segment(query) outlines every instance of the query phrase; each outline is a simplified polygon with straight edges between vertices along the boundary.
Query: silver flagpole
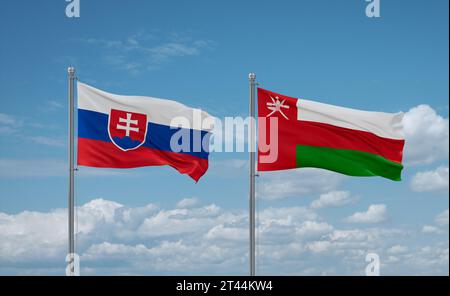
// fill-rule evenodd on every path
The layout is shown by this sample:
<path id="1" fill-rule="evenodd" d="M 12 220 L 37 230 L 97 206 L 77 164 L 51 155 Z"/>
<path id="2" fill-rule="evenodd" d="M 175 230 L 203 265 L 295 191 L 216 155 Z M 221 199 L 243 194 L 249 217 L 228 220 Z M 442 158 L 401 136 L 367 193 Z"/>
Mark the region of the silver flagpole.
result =
<path id="1" fill-rule="evenodd" d="M 255 115 L 255 85 L 256 75 L 253 73 L 249 73 L 250 99 L 250 151 L 249 155 L 250 159 L 249 170 L 250 183 L 249 194 L 249 225 L 250 245 L 249 254 L 250 272 L 250 276 L 255 276 L 255 250 L 256 252 L 255 244 L 256 240 L 255 239 L 255 174 L 255 126 L 256 122 Z"/>
<path id="2" fill-rule="evenodd" d="M 68 143 L 69 157 L 69 179 L 68 202 L 68 215 L 69 247 L 69 269 L 70 267 L 69 275 L 73 276 L 75 275 L 74 264 L 75 245 L 74 236 L 74 91 L 75 71 L 75 67 L 68 67 L 69 97 L 69 139 Z"/>

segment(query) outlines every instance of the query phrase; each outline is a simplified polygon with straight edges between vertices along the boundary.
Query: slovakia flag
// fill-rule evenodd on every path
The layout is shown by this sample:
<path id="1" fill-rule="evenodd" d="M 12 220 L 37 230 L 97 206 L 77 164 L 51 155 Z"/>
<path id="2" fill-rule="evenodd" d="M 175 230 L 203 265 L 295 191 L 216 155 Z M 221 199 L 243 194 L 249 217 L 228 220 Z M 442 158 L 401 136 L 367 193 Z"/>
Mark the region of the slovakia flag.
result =
<path id="1" fill-rule="evenodd" d="M 196 181 L 208 170 L 209 140 L 215 119 L 208 114 L 198 109 L 189 108 L 178 102 L 148 97 L 113 95 L 82 83 L 78 82 L 78 165 L 82 166 L 112 168 L 128 168 L 167 165 L 171 166 L 183 174 L 187 174 Z"/>

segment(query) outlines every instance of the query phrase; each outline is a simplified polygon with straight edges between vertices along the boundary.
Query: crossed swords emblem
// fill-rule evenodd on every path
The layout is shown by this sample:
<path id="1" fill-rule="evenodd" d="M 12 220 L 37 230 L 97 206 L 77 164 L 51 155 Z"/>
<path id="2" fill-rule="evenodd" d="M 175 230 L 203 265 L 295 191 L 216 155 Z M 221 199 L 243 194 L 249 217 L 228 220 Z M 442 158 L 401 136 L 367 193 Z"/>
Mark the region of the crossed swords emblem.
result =
<path id="1" fill-rule="evenodd" d="M 271 95 L 270 97 L 272 101 L 273 102 L 267 102 L 266 104 L 268 109 L 272 111 L 272 112 L 267 115 L 266 117 L 270 117 L 273 114 L 277 112 L 279 112 L 285 119 L 289 120 L 289 119 L 283 112 L 282 108 L 286 109 L 290 109 L 288 105 L 284 105 L 285 100 L 281 101 L 280 101 L 278 96 L 274 96 L 276 97 L 274 99 Z"/>

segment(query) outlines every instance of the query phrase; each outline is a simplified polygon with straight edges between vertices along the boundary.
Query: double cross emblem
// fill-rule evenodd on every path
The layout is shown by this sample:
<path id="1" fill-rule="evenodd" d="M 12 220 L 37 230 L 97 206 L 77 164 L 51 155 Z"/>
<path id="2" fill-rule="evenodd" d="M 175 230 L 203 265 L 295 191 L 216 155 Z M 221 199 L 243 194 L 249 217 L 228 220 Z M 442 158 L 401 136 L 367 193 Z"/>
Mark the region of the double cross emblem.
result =
<path id="1" fill-rule="evenodd" d="M 125 125 L 121 125 L 117 124 L 116 128 L 119 130 L 125 130 L 127 138 L 128 137 L 130 136 L 130 131 L 137 132 L 139 132 L 139 127 L 132 127 L 131 125 L 137 126 L 138 124 L 138 120 L 133 120 L 131 119 L 132 115 L 131 113 L 126 113 L 126 118 L 123 118 L 119 117 L 119 122 L 121 123 L 125 123 Z"/>

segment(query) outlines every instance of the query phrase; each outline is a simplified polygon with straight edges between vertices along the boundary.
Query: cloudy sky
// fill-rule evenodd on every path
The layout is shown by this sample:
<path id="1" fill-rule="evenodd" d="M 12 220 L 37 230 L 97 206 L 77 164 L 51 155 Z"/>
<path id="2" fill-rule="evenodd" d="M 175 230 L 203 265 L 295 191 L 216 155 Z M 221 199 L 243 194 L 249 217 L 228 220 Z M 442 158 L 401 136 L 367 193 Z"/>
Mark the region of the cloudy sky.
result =
<path id="1" fill-rule="evenodd" d="M 377 253 L 381 261 L 381 274 L 449 274 L 449 173 L 448 0 L 403 0 L 391 1 L 381 0 L 381 19 L 370 19 L 365 16 L 365 1 L 304 0 L 298 1 L 133 1 L 81 0 L 81 18 L 71 20 L 65 16 L 65 1 L 19 1 L 3 0 L 0 18 L 0 274 L 64 274 L 67 248 L 67 97 L 66 68 L 73 64 L 81 81 L 113 93 L 171 98 L 193 107 L 200 107 L 216 117 L 246 116 L 248 108 L 248 72 L 254 71 L 262 87 L 285 94 L 358 109 L 405 113 L 404 126 L 406 141 L 403 182 L 394 182 L 380 178 L 352 178 L 323 170 L 305 169 L 261 174 L 257 182 L 257 273 L 275 275 L 364 275 L 367 253 Z M 198 184 L 168 167 L 152 167 L 129 170 L 79 169 L 76 176 L 77 228 L 77 252 L 81 257 L 81 273 L 86 275 L 117 274 L 247 274 L 248 270 L 248 166 L 246 153 L 213 153 L 210 157 L 210 169 Z"/>

